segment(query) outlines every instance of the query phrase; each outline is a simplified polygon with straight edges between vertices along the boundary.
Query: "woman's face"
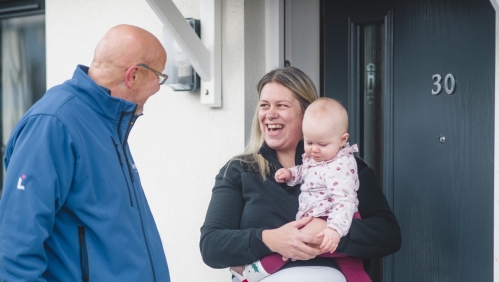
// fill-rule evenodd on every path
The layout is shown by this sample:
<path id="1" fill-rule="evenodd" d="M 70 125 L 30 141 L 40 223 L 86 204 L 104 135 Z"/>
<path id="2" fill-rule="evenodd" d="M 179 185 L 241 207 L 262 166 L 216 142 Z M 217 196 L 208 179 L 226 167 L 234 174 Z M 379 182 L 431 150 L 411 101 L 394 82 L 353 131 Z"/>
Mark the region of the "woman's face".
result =
<path id="1" fill-rule="evenodd" d="M 258 115 L 259 122 L 263 137 L 268 146 L 280 152 L 294 151 L 298 143 L 302 138 L 302 127 L 303 113 L 299 102 L 294 96 L 292 91 L 278 83 L 268 83 L 262 89 L 260 97 Z"/>

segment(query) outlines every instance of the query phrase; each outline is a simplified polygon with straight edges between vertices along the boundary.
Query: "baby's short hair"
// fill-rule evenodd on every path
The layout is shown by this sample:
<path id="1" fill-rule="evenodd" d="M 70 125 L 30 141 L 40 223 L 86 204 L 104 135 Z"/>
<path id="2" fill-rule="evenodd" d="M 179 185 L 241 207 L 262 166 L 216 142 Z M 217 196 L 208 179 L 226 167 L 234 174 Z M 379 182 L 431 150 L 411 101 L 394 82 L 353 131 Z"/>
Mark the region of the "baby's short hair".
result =
<path id="1" fill-rule="evenodd" d="M 335 126 L 339 126 L 337 127 L 346 133 L 348 129 L 348 115 L 346 110 L 342 104 L 338 101 L 334 99 L 325 97 L 321 97 L 312 102 L 306 110 L 305 114 L 314 118 L 320 118 L 322 123 L 324 121 L 321 119 L 326 119 L 330 121 L 335 123 Z"/>

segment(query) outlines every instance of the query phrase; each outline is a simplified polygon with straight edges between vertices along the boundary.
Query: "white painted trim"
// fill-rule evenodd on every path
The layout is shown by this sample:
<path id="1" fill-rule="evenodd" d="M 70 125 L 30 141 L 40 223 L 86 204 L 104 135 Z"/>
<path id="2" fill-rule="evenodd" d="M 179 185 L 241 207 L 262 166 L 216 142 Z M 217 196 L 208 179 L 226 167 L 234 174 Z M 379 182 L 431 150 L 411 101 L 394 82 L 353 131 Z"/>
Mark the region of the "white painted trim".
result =
<path id="1" fill-rule="evenodd" d="M 499 0 L 490 0 L 490 1 L 494 8 L 496 12 L 499 11 Z"/>
<path id="2" fill-rule="evenodd" d="M 203 80 L 211 80 L 209 54 L 208 50 L 194 31 L 189 25 L 172 0 L 146 0 L 163 24 L 171 33 L 175 40 L 183 51 L 186 53 L 196 71 Z"/>
<path id="3" fill-rule="evenodd" d="M 295 33 L 297 38 L 299 38 L 299 35 L 293 27 L 296 20 L 294 18 L 293 2 L 295 1 L 290 0 L 285 0 L 284 15 L 285 19 L 284 24 L 284 42 L 285 46 L 284 50 L 285 50 L 284 58 L 289 61 L 294 66 L 296 66 L 294 61 L 293 54 L 293 47 L 294 43 L 293 38 Z"/>
<path id="4" fill-rule="evenodd" d="M 276 68 L 284 66 L 284 0 L 265 0 L 265 48 L 266 70 L 268 72 Z"/>
<path id="5" fill-rule="evenodd" d="M 172 0 L 146 0 L 147 2 L 166 28 L 168 28 L 176 42 L 185 53 L 189 59 L 193 67 L 202 79 L 201 86 L 200 100 L 202 104 L 213 107 L 221 107 L 221 6 L 221 0 L 200 0 L 201 8 L 201 40 L 187 22 Z"/>
<path id="6" fill-rule="evenodd" d="M 222 75 L 221 69 L 222 63 L 222 43 L 222 36 L 221 21 L 222 15 L 221 0 L 200 0 L 201 22 L 201 39 L 209 51 L 210 69 L 212 76 L 210 80 L 201 79 L 201 88 L 200 99 L 202 104 L 212 107 L 222 107 L 222 85 L 221 87 Z M 161 2 L 165 0 L 157 0 Z"/>
<path id="7" fill-rule="evenodd" d="M 276 68 L 284 66 L 285 59 L 290 61 L 291 65 L 297 67 L 306 73 L 312 80 L 319 90 L 320 86 L 320 0 L 265 0 L 265 45 L 266 73 Z"/>
<path id="8" fill-rule="evenodd" d="M 320 88 L 320 64 L 321 66 L 320 57 L 320 0 L 285 0 L 285 20 L 284 24 L 285 32 L 285 40 L 284 45 L 285 52 L 284 56 L 285 60 L 289 61 L 291 65 L 300 69 L 309 76 L 314 83 L 319 92 Z"/>

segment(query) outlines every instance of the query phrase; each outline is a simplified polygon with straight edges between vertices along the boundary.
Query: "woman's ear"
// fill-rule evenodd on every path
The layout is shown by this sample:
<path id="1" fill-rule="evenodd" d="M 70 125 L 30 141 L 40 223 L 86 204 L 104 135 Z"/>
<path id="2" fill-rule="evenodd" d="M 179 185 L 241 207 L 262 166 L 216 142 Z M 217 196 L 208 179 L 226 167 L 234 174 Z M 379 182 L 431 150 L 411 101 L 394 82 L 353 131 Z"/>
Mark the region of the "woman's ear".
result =
<path id="1" fill-rule="evenodd" d="M 128 88 L 132 88 L 133 86 L 137 81 L 138 77 L 137 78 L 138 71 L 138 67 L 134 65 L 127 69 L 125 77 L 125 83 L 127 87 Z"/>
<path id="2" fill-rule="evenodd" d="M 341 136 L 340 143 L 340 147 L 346 146 L 345 145 L 349 137 L 349 133 L 345 133 Z"/>

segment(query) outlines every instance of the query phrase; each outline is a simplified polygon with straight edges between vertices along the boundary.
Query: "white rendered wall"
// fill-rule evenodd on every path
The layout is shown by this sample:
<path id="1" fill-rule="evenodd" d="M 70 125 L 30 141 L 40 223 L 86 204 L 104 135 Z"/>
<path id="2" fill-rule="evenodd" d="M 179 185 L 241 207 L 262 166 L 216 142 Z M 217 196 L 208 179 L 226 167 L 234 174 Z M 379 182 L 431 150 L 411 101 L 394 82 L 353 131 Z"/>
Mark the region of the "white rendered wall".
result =
<path id="1" fill-rule="evenodd" d="M 264 10 L 262 1 L 224 0 L 222 4 L 222 70 L 223 108 L 214 109 L 201 105 L 199 101 L 199 92 L 174 92 L 165 86 L 146 103 L 143 116 L 139 118 L 129 138 L 131 149 L 141 177 L 142 183 L 161 235 L 170 270 L 172 281 L 229 281 L 230 277 L 228 270 L 213 270 L 202 262 L 199 249 L 200 230 L 210 198 L 215 176 L 227 160 L 244 149 L 245 133 L 250 122 L 247 117 L 252 115 L 255 105 L 248 105 L 256 101 L 255 84 L 265 71 L 264 33 Z M 162 25 L 145 0 L 47 0 L 46 5 L 47 61 L 47 84 L 49 88 L 70 78 L 77 64 L 90 65 L 95 46 L 109 28 L 122 23 L 135 25 L 144 28 L 161 39 Z M 199 18 L 199 0 L 173 0 L 185 17 Z M 246 9 L 251 11 L 251 18 L 245 25 Z M 260 37 L 258 28 L 262 28 Z"/>

